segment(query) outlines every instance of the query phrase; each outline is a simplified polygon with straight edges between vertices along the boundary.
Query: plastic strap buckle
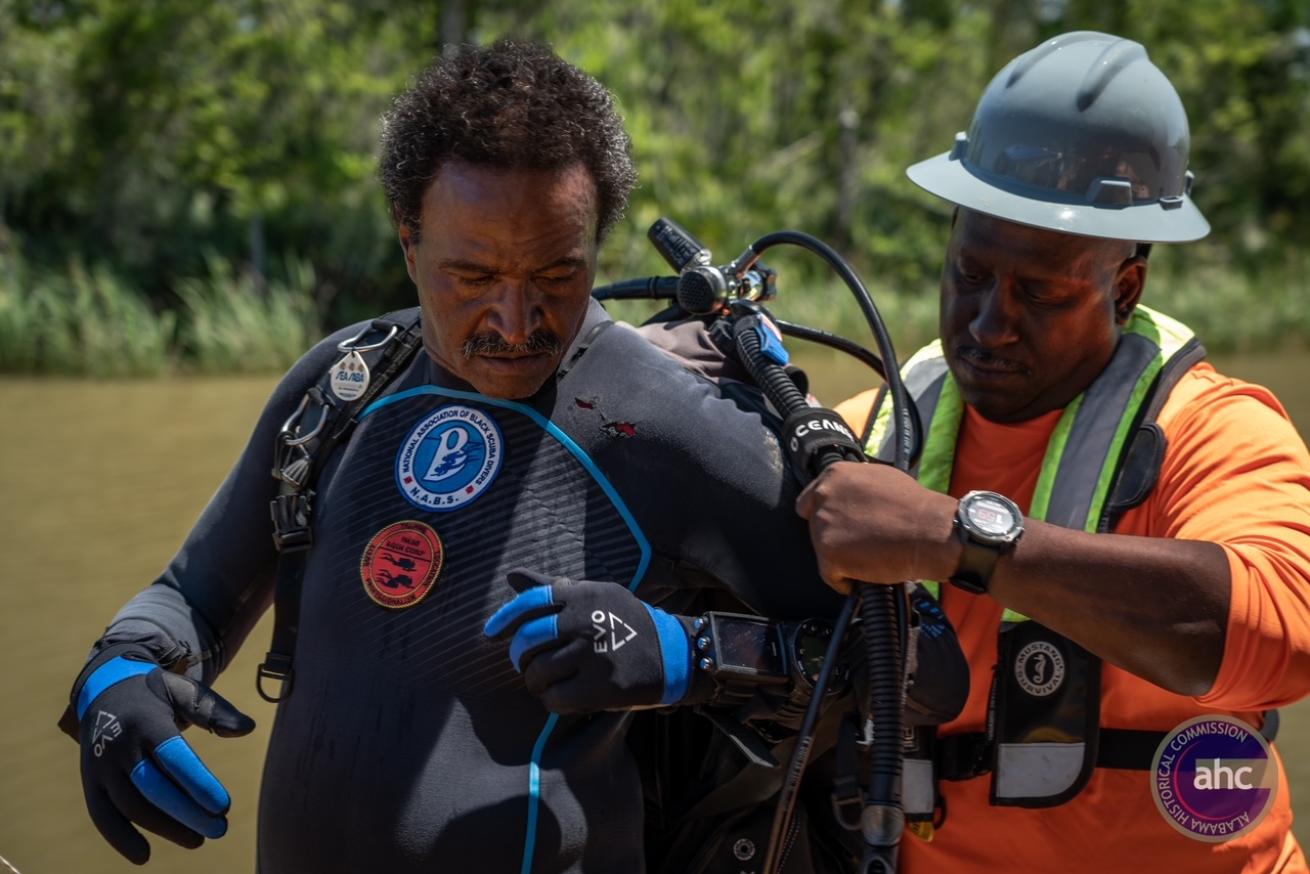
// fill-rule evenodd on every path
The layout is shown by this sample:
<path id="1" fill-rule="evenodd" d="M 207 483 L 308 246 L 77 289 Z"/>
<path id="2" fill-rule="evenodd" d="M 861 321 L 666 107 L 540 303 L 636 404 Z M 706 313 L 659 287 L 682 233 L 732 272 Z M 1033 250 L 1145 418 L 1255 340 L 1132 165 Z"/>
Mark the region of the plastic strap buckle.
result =
<path id="1" fill-rule="evenodd" d="M 256 685 L 258 694 L 267 702 L 276 704 L 290 696 L 294 682 L 294 672 L 290 656 L 270 650 L 266 655 L 265 660 L 257 667 Z M 274 695 L 266 691 L 264 684 L 265 679 L 278 681 L 281 685 L 278 694 Z"/>
<path id="2" fill-rule="evenodd" d="M 861 820 L 864 803 L 858 782 L 853 776 L 843 776 L 834 780 L 831 796 L 831 805 L 836 821 L 841 827 L 849 831 L 858 831 L 861 827 Z"/>
<path id="3" fill-rule="evenodd" d="M 302 551 L 308 549 L 312 542 L 312 530 L 310 526 L 312 491 L 308 492 L 278 495 L 270 503 L 270 512 L 274 527 L 273 536 L 275 546 L 280 553 Z"/>
<path id="4" fill-rule="evenodd" d="M 986 734 L 981 732 L 945 736 L 938 739 L 936 760 L 940 779 L 955 781 L 971 779 L 991 772 L 990 762 L 993 746 Z"/>

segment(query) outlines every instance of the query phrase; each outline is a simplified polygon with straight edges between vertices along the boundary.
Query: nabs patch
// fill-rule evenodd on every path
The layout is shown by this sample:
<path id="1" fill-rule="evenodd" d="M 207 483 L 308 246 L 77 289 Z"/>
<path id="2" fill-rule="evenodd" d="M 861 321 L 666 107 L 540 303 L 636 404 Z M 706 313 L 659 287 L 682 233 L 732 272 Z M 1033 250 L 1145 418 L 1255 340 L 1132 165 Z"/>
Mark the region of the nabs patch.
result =
<path id="1" fill-rule="evenodd" d="M 360 571 L 365 591 L 373 601 L 385 607 L 398 609 L 412 606 L 422 600 L 434 586 L 441 569 L 444 556 L 442 542 L 433 528 L 419 521 L 407 520 L 387 526 L 372 537 L 365 548 L 361 558 Z"/>
<path id="2" fill-rule="evenodd" d="M 428 415 L 413 428 L 402 444 L 396 460 L 396 480 L 400 491 L 409 502 L 420 509 L 436 512 L 446 512 L 456 510 L 474 500 L 492 484 L 502 465 L 504 441 L 498 426 L 490 416 L 478 409 L 453 403 L 440 408 Z"/>

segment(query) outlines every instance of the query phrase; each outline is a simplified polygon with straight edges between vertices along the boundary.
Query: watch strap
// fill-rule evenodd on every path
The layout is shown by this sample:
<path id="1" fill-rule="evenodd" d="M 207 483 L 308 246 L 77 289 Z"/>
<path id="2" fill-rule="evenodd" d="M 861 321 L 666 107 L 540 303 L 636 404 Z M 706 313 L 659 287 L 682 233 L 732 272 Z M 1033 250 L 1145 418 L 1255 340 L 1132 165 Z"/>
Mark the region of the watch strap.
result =
<path id="1" fill-rule="evenodd" d="M 991 576 L 995 566 L 1003 550 L 999 547 L 977 543 L 971 539 L 965 530 L 957 525 L 963 546 L 957 571 L 950 578 L 950 582 L 965 591 L 975 594 L 987 594 Z"/>

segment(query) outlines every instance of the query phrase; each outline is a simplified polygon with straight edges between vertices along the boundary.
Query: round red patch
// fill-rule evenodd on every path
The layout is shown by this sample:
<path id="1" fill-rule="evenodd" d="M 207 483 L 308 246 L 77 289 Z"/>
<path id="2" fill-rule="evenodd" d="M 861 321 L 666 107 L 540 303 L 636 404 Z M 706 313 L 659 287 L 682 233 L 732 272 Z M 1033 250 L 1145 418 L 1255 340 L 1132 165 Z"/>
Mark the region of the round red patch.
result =
<path id="1" fill-rule="evenodd" d="M 437 533 L 428 525 L 418 521 L 406 520 L 387 526 L 372 537 L 362 553 L 360 571 L 365 591 L 373 601 L 385 607 L 398 609 L 412 606 L 422 600 L 434 586 L 443 564 L 443 545 Z"/>

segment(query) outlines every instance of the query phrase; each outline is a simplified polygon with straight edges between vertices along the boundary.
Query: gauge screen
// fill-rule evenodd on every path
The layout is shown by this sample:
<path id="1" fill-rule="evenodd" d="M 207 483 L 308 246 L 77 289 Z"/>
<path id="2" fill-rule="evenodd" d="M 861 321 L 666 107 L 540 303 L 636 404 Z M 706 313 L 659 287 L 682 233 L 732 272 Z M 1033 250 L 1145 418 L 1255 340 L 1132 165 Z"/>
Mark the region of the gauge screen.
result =
<path id="1" fill-rule="evenodd" d="M 720 668 L 782 677 L 786 676 L 781 649 L 776 630 L 764 619 L 756 620 L 745 618 L 716 616 L 714 622 L 714 636 L 715 652 Z"/>

